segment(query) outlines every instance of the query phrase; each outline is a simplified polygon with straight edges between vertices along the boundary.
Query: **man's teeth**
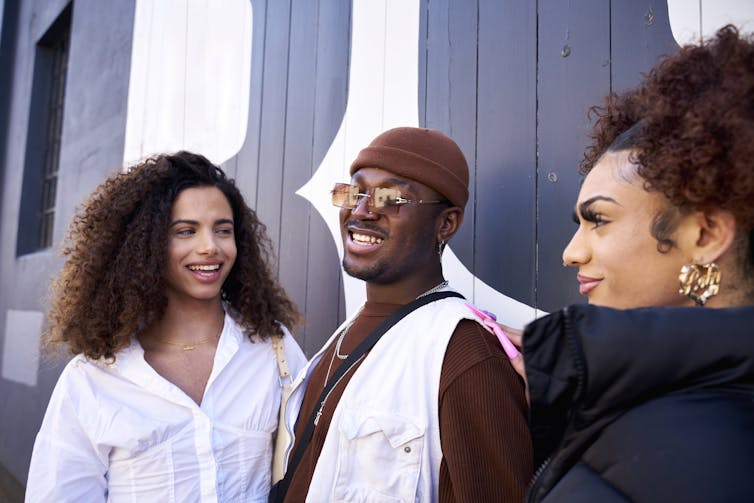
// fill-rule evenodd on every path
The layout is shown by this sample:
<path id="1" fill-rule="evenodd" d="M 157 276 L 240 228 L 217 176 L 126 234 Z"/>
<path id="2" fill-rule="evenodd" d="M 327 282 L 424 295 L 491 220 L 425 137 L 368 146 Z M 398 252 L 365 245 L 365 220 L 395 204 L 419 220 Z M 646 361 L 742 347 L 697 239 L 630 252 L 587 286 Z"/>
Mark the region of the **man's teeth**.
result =
<path id="1" fill-rule="evenodd" d="M 214 271 L 219 269 L 221 265 L 217 264 L 213 264 L 215 265 L 192 265 L 188 266 L 189 269 L 195 271 Z"/>
<path id="2" fill-rule="evenodd" d="M 381 238 L 356 233 L 352 233 L 352 240 L 360 244 L 381 244 L 384 240 Z"/>

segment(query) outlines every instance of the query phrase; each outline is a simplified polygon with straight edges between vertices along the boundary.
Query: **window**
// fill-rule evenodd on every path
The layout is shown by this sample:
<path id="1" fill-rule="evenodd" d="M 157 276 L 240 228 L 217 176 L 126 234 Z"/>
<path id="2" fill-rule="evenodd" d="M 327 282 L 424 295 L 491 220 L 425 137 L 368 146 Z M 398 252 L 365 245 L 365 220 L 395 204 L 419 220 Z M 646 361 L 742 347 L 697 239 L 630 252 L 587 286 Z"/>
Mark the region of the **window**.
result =
<path id="1" fill-rule="evenodd" d="M 68 60 L 72 6 L 68 5 L 36 44 L 34 75 L 28 128 L 17 246 L 17 254 L 21 255 L 48 248 L 52 244 L 60 153 Z"/>

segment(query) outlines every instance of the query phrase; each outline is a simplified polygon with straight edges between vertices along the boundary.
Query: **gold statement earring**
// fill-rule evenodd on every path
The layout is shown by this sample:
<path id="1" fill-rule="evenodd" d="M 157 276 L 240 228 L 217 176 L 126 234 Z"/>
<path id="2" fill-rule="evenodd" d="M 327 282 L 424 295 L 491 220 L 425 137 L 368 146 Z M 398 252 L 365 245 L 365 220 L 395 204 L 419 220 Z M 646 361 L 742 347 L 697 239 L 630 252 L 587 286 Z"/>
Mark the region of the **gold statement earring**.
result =
<path id="1" fill-rule="evenodd" d="M 717 265 L 713 262 L 704 265 L 688 264 L 683 266 L 679 275 L 680 287 L 678 292 L 690 298 L 699 306 L 704 306 L 707 300 L 714 295 L 718 294 L 721 277 L 720 271 Z"/>

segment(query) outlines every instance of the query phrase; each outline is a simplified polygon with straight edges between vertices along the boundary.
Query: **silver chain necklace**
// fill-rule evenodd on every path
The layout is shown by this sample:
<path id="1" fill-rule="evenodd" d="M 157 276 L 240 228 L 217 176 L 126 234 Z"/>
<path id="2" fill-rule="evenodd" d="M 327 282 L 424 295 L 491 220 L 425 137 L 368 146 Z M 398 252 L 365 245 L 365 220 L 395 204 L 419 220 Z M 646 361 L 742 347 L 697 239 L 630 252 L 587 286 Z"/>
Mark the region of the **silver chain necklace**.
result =
<path id="1" fill-rule="evenodd" d="M 416 297 L 416 299 L 423 297 L 436 292 L 448 286 L 449 282 L 448 280 L 447 280 L 442 281 L 442 282 Z"/>
<path id="2" fill-rule="evenodd" d="M 348 354 L 340 354 L 341 345 L 347 333 L 360 314 L 363 309 L 363 305 L 359 310 L 359 311 L 352 319 L 342 331 L 337 341 L 335 351 L 335 355 L 338 359 L 343 360 L 347 359 Z M 329 377 L 329 370 L 328 375 Z"/>
<path id="3" fill-rule="evenodd" d="M 341 360 L 346 360 L 349 354 L 341 355 L 340 352 L 341 344 L 352 325 L 359 316 L 364 307 L 363 305 L 359 311 L 344 328 L 338 338 L 334 352 L 329 363 L 327 373 L 324 381 L 326 387 L 330 375 L 335 357 Z M 366 354 L 362 354 L 356 361 L 354 361 L 331 388 L 321 403 L 314 421 L 314 425 L 317 425 L 322 414 L 325 405 L 330 395 L 334 389 L 340 382 L 350 371 Z M 416 297 L 418 299 L 425 296 L 440 290 L 448 286 L 449 282 L 445 280 Z"/>
<path id="4" fill-rule="evenodd" d="M 349 330 L 363 309 L 363 305 L 358 313 L 353 318 L 350 323 L 347 324 L 341 332 L 336 343 L 335 351 L 332 360 L 331 358 L 330 368 L 335 357 L 341 360 L 346 360 L 349 354 L 341 354 L 340 352 L 343 341 Z M 448 286 L 449 282 L 445 280 L 442 282 L 417 296 L 416 299 L 426 296 L 442 289 Z M 328 370 L 327 377 L 329 377 L 329 368 Z"/>

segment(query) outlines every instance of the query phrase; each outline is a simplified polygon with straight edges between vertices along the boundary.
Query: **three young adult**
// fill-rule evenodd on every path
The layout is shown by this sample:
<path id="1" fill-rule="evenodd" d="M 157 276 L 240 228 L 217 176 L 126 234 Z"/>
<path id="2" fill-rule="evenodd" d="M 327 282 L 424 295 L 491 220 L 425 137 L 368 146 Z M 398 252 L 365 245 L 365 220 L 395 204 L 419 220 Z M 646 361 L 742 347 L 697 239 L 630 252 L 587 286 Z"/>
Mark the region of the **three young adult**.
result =
<path id="1" fill-rule="evenodd" d="M 754 166 L 754 42 L 729 25 L 704 44 L 685 47 L 656 66 L 636 89 L 609 98 L 597 112 L 592 144 L 581 167 L 585 177 L 576 205 L 578 229 L 563 253 L 564 265 L 578 268 L 579 288 L 591 305 L 572 306 L 530 324 L 523 335 L 523 353 L 531 403 L 531 425 L 536 461 L 541 465 L 528 493 L 527 501 L 700 501 L 753 501 L 754 488 L 749 479 L 754 469 Z"/>
<path id="2" fill-rule="evenodd" d="M 296 322 L 297 310 L 278 284 L 270 265 L 270 246 L 263 227 L 233 182 L 203 156 L 181 152 L 149 158 L 129 170 L 110 177 L 94 191 L 72 222 L 65 252 L 67 259 L 54 285 L 48 320 L 48 341 L 65 344 L 75 356 L 66 366 L 54 390 L 34 446 L 26 494 L 27 501 L 86 502 L 107 501 L 266 501 L 270 486 L 273 437 L 278 424 L 281 388 L 273 342 L 282 340 L 291 372 L 296 373 L 307 361 L 286 327 Z"/>
<path id="3" fill-rule="evenodd" d="M 706 44 L 686 47 L 654 68 L 638 88 L 610 98 L 598 114 L 593 143 L 581 168 L 586 175 L 575 209 L 579 228 L 564 253 L 565 264 L 579 268 L 580 290 L 592 305 L 572 306 L 528 325 L 523 341 L 535 458 L 542 463 L 528 493 L 529 501 L 750 501 L 754 493 L 748 480 L 754 460 L 754 252 L 754 44 L 728 26 Z M 104 183 L 74 222 L 66 265 L 58 280 L 49 319 L 51 339 L 67 343 L 75 354 L 56 387 L 35 446 L 27 491 L 27 500 L 88 501 L 145 498 L 156 500 L 265 500 L 280 393 L 270 335 L 283 335 L 294 372 L 304 359 L 285 329 L 296 313 L 269 271 L 263 229 L 231 183 L 202 157 L 183 153 L 154 158 Z M 404 316 L 352 365 L 348 358 L 379 324 L 416 299 L 447 291 L 439 255 L 462 221 L 469 173 L 457 145 L 437 131 L 401 127 L 378 136 L 353 162 L 351 183 L 336 185 L 332 200 L 341 207 L 345 272 L 366 281 L 367 301 L 360 312 L 343 324 L 301 374 L 287 409 L 288 428 L 296 436 L 289 453 L 302 451 L 286 482 L 285 501 L 360 500 L 375 496 L 425 501 L 515 501 L 521 498 L 532 468 L 523 390 L 496 339 L 477 324 L 458 297 L 437 299 Z M 305 435 L 311 416 L 314 433 Z"/>
<path id="4" fill-rule="evenodd" d="M 523 386 L 495 336 L 481 326 L 460 297 L 440 297 L 454 293 L 442 276 L 441 253 L 461 224 L 468 195 L 468 167 L 460 148 L 449 138 L 437 130 L 403 127 L 383 132 L 361 151 L 350 167 L 351 183 L 334 185 L 332 202 L 339 207 L 344 252 L 343 265 L 345 272 L 366 282 L 367 302 L 336 331 L 296 380 L 286 413 L 289 430 L 295 437 L 288 454 L 288 471 L 277 497 L 286 501 L 521 501 L 533 468 Z M 380 325 L 400 313 L 399 320 L 374 344 L 361 351 Z M 432 300 L 407 314 L 402 310 Z"/>

